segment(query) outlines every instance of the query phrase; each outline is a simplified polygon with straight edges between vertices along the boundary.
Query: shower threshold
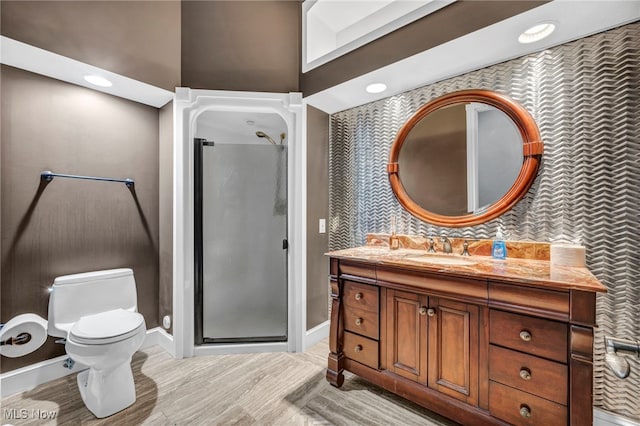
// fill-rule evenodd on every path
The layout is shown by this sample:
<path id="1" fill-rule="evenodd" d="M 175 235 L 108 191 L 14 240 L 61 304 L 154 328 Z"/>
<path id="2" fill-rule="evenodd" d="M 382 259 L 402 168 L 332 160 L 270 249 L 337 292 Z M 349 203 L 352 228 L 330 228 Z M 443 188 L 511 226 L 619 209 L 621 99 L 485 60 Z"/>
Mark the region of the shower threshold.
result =
<path id="1" fill-rule="evenodd" d="M 236 344 L 243 343 L 262 343 L 283 342 L 287 342 L 287 336 L 267 336 L 263 337 L 244 337 L 222 338 L 203 338 L 202 345 L 213 344 L 217 344 L 232 343 Z"/>

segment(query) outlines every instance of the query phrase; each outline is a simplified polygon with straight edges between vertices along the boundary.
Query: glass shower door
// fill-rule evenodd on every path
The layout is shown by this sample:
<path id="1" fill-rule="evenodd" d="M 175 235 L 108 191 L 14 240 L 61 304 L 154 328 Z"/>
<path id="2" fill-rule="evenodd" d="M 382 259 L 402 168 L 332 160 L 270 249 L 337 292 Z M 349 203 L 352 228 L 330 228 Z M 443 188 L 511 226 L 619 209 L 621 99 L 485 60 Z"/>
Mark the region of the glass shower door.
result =
<path id="1" fill-rule="evenodd" d="M 201 253 L 195 255 L 201 259 L 201 310 L 196 309 L 196 343 L 203 343 L 287 341 L 287 149 L 286 145 L 257 144 L 199 144 L 196 139 L 196 151 L 200 145 L 201 165 L 200 176 L 201 201 Z"/>

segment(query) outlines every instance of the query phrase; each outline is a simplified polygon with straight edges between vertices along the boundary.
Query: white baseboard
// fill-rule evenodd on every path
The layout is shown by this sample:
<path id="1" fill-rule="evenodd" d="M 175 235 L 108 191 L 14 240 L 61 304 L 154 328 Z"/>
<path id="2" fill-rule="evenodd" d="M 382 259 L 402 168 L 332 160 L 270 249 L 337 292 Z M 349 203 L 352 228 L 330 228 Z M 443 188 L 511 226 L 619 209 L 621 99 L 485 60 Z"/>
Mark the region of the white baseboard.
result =
<path id="1" fill-rule="evenodd" d="M 594 408 L 594 419 L 593 426 L 640 426 L 640 423 L 635 421 L 613 413 L 603 410 L 599 408 Z"/>
<path id="2" fill-rule="evenodd" d="M 20 368 L 0 375 L 0 397 L 5 397 L 32 389 L 39 385 L 58 379 L 67 375 L 79 372 L 87 368 L 85 365 L 76 362 L 73 367 L 69 369 L 63 366 L 68 356 L 64 355 Z M 141 349 L 147 348 L 151 346 L 158 345 L 168 352 L 173 355 L 174 351 L 173 344 L 173 337 L 160 327 L 148 330 Z"/>
<path id="3" fill-rule="evenodd" d="M 149 347 L 157 345 L 163 348 L 166 352 L 175 357 L 175 350 L 173 336 L 167 333 L 163 328 L 159 327 L 152 328 L 154 329 L 147 330 L 147 334 L 142 346 L 141 349 L 145 349 Z"/>
<path id="4" fill-rule="evenodd" d="M 329 336 L 330 324 L 328 320 L 324 322 L 311 329 L 306 331 L 303 349 L 305 351 L 319 342 Z"/>
<path id="5" fill-rule="evenodd" d="M 30 390 L 41 384 L 81 371 L 87 368 L 86 366 L 76 362 L 73 367 L 69 369 L 63 366 L 68 356 L 65 355 L 50 359 L 20 368 L 0 375 L 0 393 L 2 398 L 18 393 Z"/>

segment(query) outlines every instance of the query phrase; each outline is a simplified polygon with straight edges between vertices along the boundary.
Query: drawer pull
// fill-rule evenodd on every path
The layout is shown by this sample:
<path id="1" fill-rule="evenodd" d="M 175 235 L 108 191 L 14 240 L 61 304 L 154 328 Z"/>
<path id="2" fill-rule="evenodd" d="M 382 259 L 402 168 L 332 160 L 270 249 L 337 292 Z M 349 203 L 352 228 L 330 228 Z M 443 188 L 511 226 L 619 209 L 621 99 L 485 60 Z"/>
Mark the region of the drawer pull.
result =
<path id="1" fill-rule="evenodd" d="M 359 293 L 356 293 L 354 297 L 355 297 L 356 300 L 361 300 L 363 296 L 363 294 L 358 292 Z"/>
<path id="2" fill-rule="evenodd" d="M 520 333 L 520 337 L 523 341 L 527 342 L 531 341 L 532 336 L 530 332 L 527 330 L 522 330 Z"/>
<path id="3" fill-rule="evenodd" d="M 531 416 L 531 410 L 528 406 L 523 404 L 523 405 L 520 406 L 520 415 L 524 418 L 530 418 Z"/>
<path id="4" fill-rule="evenodd" d="M 363 322 L 363 319 L 362 318 L 358 318 L 355 320 L 355 324 L 358 326 L 361 326 Z"/>
<path id="5" fill-rule="evenodd" d="M 358 353 L 362 352 L 363 348 L 361 345 L 356 345 L 354 349 L 356 353 Z"/>
<path id="6" fill-rule="evenodd" d="M 531 373 L 529 369 L 527 368 L 522 368 L 519 373 L 520 377 L 524 380 L 528 380 L 527 381 L 531 379 Z"/>

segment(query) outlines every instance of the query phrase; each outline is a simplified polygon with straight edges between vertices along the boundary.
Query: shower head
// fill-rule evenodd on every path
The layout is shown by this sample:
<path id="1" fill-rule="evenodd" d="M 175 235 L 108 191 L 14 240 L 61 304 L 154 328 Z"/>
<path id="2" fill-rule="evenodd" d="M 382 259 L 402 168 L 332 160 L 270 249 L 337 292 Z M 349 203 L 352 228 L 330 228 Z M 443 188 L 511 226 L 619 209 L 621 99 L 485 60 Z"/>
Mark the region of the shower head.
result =
<path id="1" fill-rule="evenodd" d="M 276 145 L 276 142 L 269 136 L 265 133 L 261 131 L 256 131 L 256 136 L 260 138 L 266 138 L 271 144 Z"/>
<path id="2" fill-rule="evenodd" d="M 640 342 L 616 338 L 605 336 L 605 363 L 614 373 L 619 378 L 623 379 L 629 376 L 630 372 L 630 365 L 627 359 L 618 354 L 618 352 L 626 353 L 640 357 Z"/>

